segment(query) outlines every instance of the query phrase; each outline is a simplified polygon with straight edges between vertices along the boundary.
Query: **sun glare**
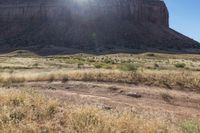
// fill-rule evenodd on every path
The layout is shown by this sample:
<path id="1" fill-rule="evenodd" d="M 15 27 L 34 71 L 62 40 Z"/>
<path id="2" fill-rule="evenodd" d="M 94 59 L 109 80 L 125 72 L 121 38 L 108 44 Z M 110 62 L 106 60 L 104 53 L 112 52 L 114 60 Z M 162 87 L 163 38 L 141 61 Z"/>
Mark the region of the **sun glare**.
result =
<path id="1" fill-rule="evenodd" d="M 87 0 L 74 0 L 80 3 L 87 2 L 89 1 Z"/>

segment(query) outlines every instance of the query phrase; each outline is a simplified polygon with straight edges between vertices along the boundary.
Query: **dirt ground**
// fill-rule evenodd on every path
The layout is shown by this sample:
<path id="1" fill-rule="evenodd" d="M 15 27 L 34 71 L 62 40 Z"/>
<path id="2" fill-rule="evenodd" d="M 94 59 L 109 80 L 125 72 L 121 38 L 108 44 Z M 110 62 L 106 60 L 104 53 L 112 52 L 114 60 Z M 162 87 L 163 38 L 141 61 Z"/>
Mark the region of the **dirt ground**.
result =
<path id="1" fill-rule="evenodd" d="M 69 81 L 64 83 L 60 82 L 32 82 L 17 84 L 13 84 L 11 88 L 29 88 L 34 89 L 38 91 L 47 96 L 63 101 L 81 105 L 86 104 L 98 106 L 102 108 L 107 110 L 118 109 L 122 110 L 123 109 L 129 109 L 132 111 L 137 111 L 137 113 L 142 113 L 143 111 L 150 112 L 154 112 L 164 114 L 168 114 L 172 117 L 181 118 L 187 119 L 190 118 L 200 119 L 200 94 L 192 92 L 173 90 L 163 88 L 155 87 L 151 87 L 139 85 L 138 86 L 131 84 L 114 83 L 106 82 L 93 82 L 73 81 Z"/>

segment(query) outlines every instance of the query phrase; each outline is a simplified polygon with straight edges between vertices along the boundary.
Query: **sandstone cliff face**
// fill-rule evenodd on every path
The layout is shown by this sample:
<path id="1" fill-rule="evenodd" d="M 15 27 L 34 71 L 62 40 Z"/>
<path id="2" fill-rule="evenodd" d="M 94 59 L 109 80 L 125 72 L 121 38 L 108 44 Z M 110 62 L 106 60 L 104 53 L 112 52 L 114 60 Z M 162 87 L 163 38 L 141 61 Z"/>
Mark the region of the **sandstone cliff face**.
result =
<path id="1" fill-rule="evenodd" d="M 123 49 L 144 49 L 153 48 L 151 49 L 160 48 L 168 49 L 179 48 L 177 49 L 186 48 L 196 48 L 198 44 L 190 39 L 169 29 L 168 19 L 169 17 L 167 8 L 164 2 L 160 0 L 0 0 L 0 44 L 4 48 L 14 49 L 21 48 L 38 50 L 38 48 L 44 51 L 51 49 L 54 51 L 76 51 L 101 51 Z"/>
<path id="2" fill-rule="evenodd" d="M 156 24 L 160 24 L 168 27 L 168 12 L 166 7 L 163 1 L 155 0 L 64 0 L 46 0 L 37 1 L 31 0 L 27 1 L 19 0 L 6 0 L 1 3 L 0 8 L 0 13 L 1 21 L 22 21 L 28 19 L 39 17 L 50 18 L 52 19 L 57 18 L 78 19 L 84 21 L 92 21 L 99 17 L 105 17 L 114 19 L 119 19 L 121 20 L 126 19 L 138 21 L 148 23 L 146 22 L 151 22 Z"/>

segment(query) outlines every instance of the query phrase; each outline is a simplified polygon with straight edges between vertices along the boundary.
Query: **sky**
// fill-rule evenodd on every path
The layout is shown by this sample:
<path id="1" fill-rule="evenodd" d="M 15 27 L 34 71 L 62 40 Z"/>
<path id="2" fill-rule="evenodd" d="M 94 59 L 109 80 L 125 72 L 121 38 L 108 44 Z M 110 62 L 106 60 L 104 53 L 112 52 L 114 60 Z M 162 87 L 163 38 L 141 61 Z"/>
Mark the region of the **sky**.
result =
<path id="1" fill-rule="evenodd" d="M 200 0 L 165 0 L 165 2 L 168 8 L 170 17 L 170 27 L 183 34 L 199 42 L 200 42 Z"/>

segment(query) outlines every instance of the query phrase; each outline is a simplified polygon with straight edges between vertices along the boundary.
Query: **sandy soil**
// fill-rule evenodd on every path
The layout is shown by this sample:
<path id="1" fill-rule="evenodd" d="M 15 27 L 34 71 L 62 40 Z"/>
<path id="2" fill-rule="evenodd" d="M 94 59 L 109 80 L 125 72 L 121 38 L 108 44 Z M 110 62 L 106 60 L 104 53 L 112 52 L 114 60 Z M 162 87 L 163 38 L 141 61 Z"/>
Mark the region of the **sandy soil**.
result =
<path id="1" fill-rule="evenodd" d="M 91 82 L 73 81 L 69 81 L 65 83 L 59 82 L 32 82 L 20 84 L 13 85 L 12 88 L 30 88 L 35 89 L 43 94 L 63 101 L 83 105 L 81 104 L 86 104 L 100 106 L 105 109 L 109 110 L 114 109 L 128 109 L 140 111 L 140 109 L 148 111 L 150 110 L 157 113 L 163 113 L 173 115 L 177 118 L 196 118 L 200 120 L 200 94 L 192 92 L 181 91 L 175 90 L 171 90 L 163 88 L 143 86 L 138 86 L 131 84 L 127 84 L 100 82 Z M 128 95 L 133 93 L 133 96 Z"/>

